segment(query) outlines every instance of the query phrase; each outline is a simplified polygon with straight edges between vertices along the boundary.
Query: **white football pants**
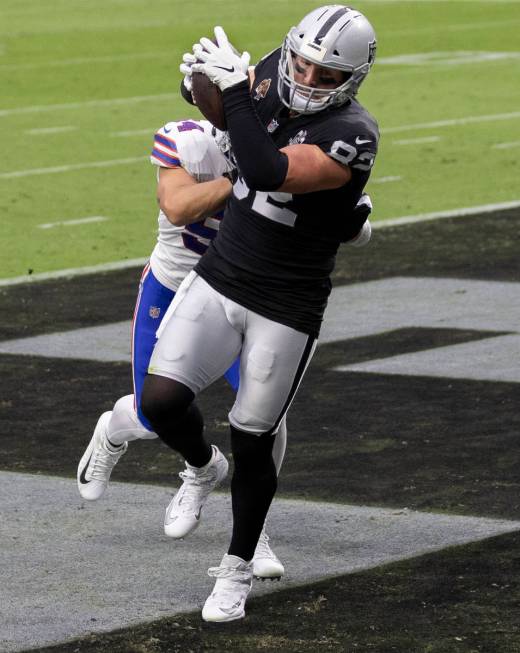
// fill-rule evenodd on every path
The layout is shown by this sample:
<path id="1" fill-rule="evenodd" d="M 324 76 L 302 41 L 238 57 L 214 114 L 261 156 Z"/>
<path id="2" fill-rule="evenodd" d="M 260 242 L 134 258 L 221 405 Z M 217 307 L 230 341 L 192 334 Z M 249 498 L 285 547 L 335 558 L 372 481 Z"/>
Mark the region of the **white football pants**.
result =
<path id="1" fill-rule="evenodd" d="M 236 358 L 240 354 L 240 382 L 235 402 L 229 414 L 230 423 L 236 428 L 253 434 L 276 433 L 293 399 L 316 346 L 316 340 L 307 334 L 261 316 L 220 294 L 193 271 L 182 283 L 157 332 L 158 338 L 147 372 L 181 382 L 197 394 L 223 375 Z"/>
<path id="2" fill-rule="evenodd" d="M 144 427 L 139 420 L 134 407 L 134 395 L 126 395 L 118 400 L 114 406 L 107 430 L 107 436 L 111 443 L 116 445 L 140 439 L 156 439 L 158 436 Z M 286 421 L 284 416 L 277 432 L 273 448 L 272 456 L 276 467 L 277 475 L 279 475 L 285 453 L 287 440 L 287 434 Z"/>

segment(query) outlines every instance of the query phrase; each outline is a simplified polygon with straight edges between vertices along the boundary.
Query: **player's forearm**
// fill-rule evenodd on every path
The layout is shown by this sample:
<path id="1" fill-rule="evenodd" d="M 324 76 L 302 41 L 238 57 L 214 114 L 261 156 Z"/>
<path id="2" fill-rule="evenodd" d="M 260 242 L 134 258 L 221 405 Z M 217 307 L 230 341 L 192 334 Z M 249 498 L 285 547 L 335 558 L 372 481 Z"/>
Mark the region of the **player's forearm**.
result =
<path id="1" fill-rule="evenodd" d="M 307 193 L 338 188 L 349 182 L 351 178 L 351 172 L 349 168 L 335 161 L 328 156 L 316 145 L 303 144 L 285 146 L 281 151 L 287 155 L 289 164 L 287 174 L 284 182 L 278 190 L 282 192 L 297 193 Z"/>
<path id="2" fill-rule="evenodd" d="M 222 210 L 231 192 L 232 187 L 231 182 L 226 178 L 222 177 L 211 181 L 204 182 L 178 188 L 173 192 L 165 192 L 159 195 L 159 202 L 161 209 L 171 223 L 177 226 L 182 226 L 199 221 Z"/>
<path id="3" fill-rule="evenodd" d="M 237 161 L 239 170 L 249 188 L 263 191 L 276 190 L 281 186 L 286 177 L 288 166 L 287 156 L 280 151 L 261 122 L 253 106 L 249 90 L 248 82 L 244 81 L 224 91 L 223 96 L 224 107 L 229 135 L 231 140 L 234 155 Z"/>

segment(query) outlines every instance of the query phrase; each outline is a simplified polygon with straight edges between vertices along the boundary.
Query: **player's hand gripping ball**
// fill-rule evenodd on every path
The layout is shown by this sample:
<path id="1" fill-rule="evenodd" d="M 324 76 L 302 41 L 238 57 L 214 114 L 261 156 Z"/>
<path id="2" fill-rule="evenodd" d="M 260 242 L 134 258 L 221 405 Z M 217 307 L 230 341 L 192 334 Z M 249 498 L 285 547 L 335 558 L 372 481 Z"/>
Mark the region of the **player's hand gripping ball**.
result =
<path id="1" fill-rule="evenodd" d="M 223 105 L 222 94 L 218 86 L 212 83 L 208 77 L 203 72 L 193 72 L 191 80 L 192 84 L 191 92 L 195 103 L 200 111 L 206 119 L 218 129 L 225 132 L 227 128 Z"/>
<path id="2" fill-rule="evenodd" d="M 218 26 L 214 29 L 215 37 L 214 41 L 204 38 L 192 48 L 197 61 L 192 66 L 192 93 L 194 100 L 202 114 L 215 126 L 221 130 L 226 130 L 226 123 L 222 99 L 222 91 L 248 79 L 249 53 L 245 52 L 240 55 L 236 49 L 231 45 L 223 29 Z"/>
<path id="3" fill-rule="evenodd" d="M 193 65 L 202 61 L 192 53 L 185 53 L 183 56 L 183 61 L 180 66 L 180 70 L 184 77 L 183 83 L 187 90 L 192 94 L 193 100 L 205 118 L 221 131 L 226 131 L 226 124 L 222 100 L 222 93 L 218 87 L 210 81 L 204 73 L 196 72 L 192 69 Z M 197 44 L 194 49 L 200 45 Z"/>

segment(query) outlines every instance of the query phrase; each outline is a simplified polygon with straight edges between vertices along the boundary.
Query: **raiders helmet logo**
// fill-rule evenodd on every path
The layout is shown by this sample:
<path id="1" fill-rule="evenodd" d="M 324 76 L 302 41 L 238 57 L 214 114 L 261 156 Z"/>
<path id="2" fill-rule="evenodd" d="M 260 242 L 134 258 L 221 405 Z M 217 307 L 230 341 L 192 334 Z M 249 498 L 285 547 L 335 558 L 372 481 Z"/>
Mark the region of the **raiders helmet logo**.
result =
<path id="1" fill-rule="evenodd" d="M 271 83 L 271 78 L 265 79 L 261 81 L 255 89 L 254 99 L 258 101 L 266 97 L 270 87 Z"/>
<path id="2" fill-rule="evenodd" d="M 375 58 L 376 50 L 377 45 L 375 40 L 369 43 L 369 51 L 368 62 L 370 66 L 372 66 L 374 62 Z"/>

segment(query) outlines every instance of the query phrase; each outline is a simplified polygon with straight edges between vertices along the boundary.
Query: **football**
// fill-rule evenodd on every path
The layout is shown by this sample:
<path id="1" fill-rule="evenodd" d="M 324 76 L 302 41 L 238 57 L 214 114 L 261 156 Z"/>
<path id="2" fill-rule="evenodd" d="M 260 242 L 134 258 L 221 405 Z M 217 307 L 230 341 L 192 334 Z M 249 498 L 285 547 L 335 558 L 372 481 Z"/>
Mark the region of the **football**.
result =
<path id="1" fill-rule="evenodd" d="M 193 73 L 192 78 L 192 95 L 198 108 L 205 118 L 220 130 L 226 131 L 226 121 L 223 106 L 222 93 L 218 87 L 210 81 L 208 77 L 202 73 Z"/>

